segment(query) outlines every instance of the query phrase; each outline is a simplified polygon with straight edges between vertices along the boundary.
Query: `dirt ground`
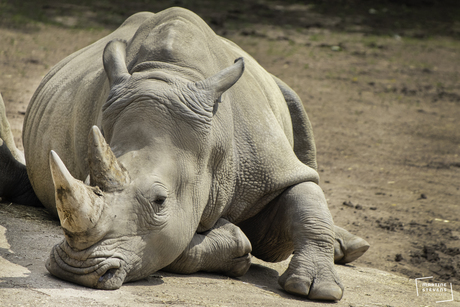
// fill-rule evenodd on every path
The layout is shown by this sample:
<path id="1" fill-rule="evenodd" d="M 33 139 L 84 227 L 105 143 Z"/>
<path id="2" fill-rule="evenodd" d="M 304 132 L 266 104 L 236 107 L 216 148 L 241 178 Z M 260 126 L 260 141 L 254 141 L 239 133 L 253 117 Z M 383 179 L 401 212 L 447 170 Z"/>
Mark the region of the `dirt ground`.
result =
<path id="1" fill-rule="evenodd" d="M 29 99 L 47 71 L 62 58 L 107 34 L 129 14 L 141 10 L 157 11 L 171 4 L 186 6 L 197 12 L 220 34 L 234 41 L 251 54 L 263 67 L 289 84 L 302 98 L 314 129 L 322 187 L 326 195 L 335 223 L 364 238 L 372 245 L 369 251 L 351 266 L 339 268 L 345 284 L 347 280 L 355 285 L 345 287 L 352 292 L 357 282 L 349 279 L 361 271 L 363 287 L 371 283 L 365 276 L 380 276 L 385 270 L 401 282 L 432 276 L 431 282 L 452 284 L 454 290 L 460 290 L 460 124 L 460 27 L 458 6 L 439 8 L 434 1 L 423 1 L 423 6 L 407 0 L 401 6 L 392 2 L 342 1 L 342 7 L 325 7 L 314 1 L 283 2 L 257 1 L 211 5 L 212 1 L 165 1 L 162 5 L 135 1 L 125 4 L 117 0 L 111 10 L 107 10 L 103 1 L 91 6 L 85 1 L 60 3 L 49 1 L 24 2 L 24 7 L 12 1 L 1 1 L 0 44 L 0 86 L 17 144 L 21 147 L 22 123 Z M 68 295 L 80 288 L 54 279 L 47 274 L 43 263 L 52 245 L 62 239 L 58 222 L 51 220 L 44 210 L 0 202 L 0 305 L 30 304 L 43 306 L 52 297 L 58 297 L 53 303 L 68 302 L 62 292 L 57 296 L 53 289 L 60 283 L 69 289 Z M 116 305 L 144 304 L 185 305 L 295 305 L 301 303 L 282 292 L 276 284 L 276 275 L 285 263 L 274 267 L 261 264 L 252 267 L 248 276 L 238 280 L 207 274 L 197 274 L 185 277 L 160 272 L 143 281 L 125 287 L 112 303 L 91 297 L 90 290 L 84 290 L 88 296 L 77 304 Z M 338 306 L 404 306 L 377 289 L 368 296 L 346 297 Z M 29 282 L 24 276 L 28 271 L 37 284 L 44 283 L 48 291 L 34 291 L 27 300 L 21 295 Z M 153 286 L 158 294 L 149 301 L 135 295 L 148 292 L 147 286 Z M 416 306 L 433 304 L 434 299 L 417 302 L 418 297 L 408 297 Z M 386 295 L 387 301 L 370 302 L 371 295 Z M 207 286 L 220 293 L 218 299 L 213 299 Z M 264 282 L 269 275 L 275 282 Z"/>

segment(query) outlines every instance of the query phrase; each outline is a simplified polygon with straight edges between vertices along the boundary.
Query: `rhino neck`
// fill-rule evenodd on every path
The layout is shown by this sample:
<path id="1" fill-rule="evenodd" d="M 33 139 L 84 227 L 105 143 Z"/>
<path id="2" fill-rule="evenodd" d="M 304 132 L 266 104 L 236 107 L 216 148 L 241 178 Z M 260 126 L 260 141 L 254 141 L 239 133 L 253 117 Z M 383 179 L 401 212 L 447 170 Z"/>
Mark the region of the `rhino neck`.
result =
<path id="1" fill-rule="evenodd" d="M 202 212 L 200 223 L 198 228 L 198 232 L 203 232 L 211 229 L 219 218 L 226 215 L 232 203 L 236 186 L 237 178 L 237 155 L 236 146 L 234 139 L 233 116 L 231 110 L 231 103 L 224 97 L 223 102 L 219 104 L 216 113 L 213 117 L 209 138 L 211 147 L 208 164 L 212 172 L 212 180 L 209 191 L 208 200 Z"/>

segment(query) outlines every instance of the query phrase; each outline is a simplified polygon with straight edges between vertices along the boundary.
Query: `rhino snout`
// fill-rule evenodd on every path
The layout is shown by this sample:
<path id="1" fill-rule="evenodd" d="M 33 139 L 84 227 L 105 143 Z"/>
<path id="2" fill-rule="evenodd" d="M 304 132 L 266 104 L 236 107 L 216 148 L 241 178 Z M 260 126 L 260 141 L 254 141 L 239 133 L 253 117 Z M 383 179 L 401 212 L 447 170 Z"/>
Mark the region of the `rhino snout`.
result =
<path id="1" fill-rule="evenodd" d="M 62 279 L 88 287 L 92 288 L 108 290 L 114 290 L 120 288 L 127 276 L 126 263 L 121 259 L 116 257 L 96 255 L 93 257 L 89 256 L 84 260 L 79 260 L 81 252 L 77 252 L 76 255 L 71 256 L 65 242 L 54 246 L 46 263 L 46 268 L 52 275 Z"/>
<path id="2" fill-rule="evenodd" d="M 99 289 L 108 290 L 115 290 L 121 287 L 121 286 L 124 282 L 126 277 L 126 273 L 123 269 L 119 268 L 112 268 L 108 270 L 103 274 L 103 275 L 98 278 L 98 281 L 95 287 L 95 288 Z"/>

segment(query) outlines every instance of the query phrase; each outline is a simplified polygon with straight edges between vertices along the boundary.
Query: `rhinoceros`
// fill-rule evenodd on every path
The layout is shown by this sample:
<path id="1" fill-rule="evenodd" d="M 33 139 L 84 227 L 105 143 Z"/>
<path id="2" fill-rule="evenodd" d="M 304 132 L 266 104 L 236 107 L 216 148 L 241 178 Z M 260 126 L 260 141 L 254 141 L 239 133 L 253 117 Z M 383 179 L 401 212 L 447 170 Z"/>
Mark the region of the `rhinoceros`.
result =
<path id="1" fill-rule="evenodd" d="M 187 274 L 199 271 L 222 273 L 233 277 L 242 276 L 249 269 L 252 256 L 271 262 L 283 261 L 292 255 L 287 271 L 279 277 L 279 283 L 285 291 L 312 299 L 339 300 L 344 293 L 333 263 L 347 263 L 361 256 L 370 247 L 365 240 L 334 225 L 325 197 L 319 185 L 315 145 L 310 122 L 298 95 L 282 81 L 264 70 L 253 58 L 234 43 L 215 34 L 201 18 L 187 9 L 171 8 L 158 13 L 141 12 L 130 17 L 114 32 L 59 62 L 45 77 L 32 97 L 26 113 L 23 129 L 24 156 L 15 147 L 2 101 L 0 111 L 0 196 L 5 200 L 44 207 L 59 218 L 64 234 L 64 240 L 52 248 L 46 267 L 52 275 L 84 286 L 102 289 L 117 289 L 125 282 L 142 279 L 158 270 Z"/>

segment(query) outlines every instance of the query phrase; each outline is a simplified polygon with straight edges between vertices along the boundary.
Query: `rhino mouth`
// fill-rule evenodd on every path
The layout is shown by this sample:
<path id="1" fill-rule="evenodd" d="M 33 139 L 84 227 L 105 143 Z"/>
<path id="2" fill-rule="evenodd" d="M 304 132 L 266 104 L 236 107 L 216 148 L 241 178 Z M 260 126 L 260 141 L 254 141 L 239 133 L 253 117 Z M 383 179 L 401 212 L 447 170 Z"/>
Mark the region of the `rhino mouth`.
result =
<path id="1" fill-rule="evenodd" d="M 50 256 L 46 264 L 47 270 L 53 275 L 61 279 L 82 285 L 87 287 L 108 290 L 112 290 L 120 288 L 127 276 L 126 263 L 121 256 L 116 253 L 103 252 L 97 251 L 73 251 L 65 240 L 61 243 L 54 246 L 51 251 Z"/>

